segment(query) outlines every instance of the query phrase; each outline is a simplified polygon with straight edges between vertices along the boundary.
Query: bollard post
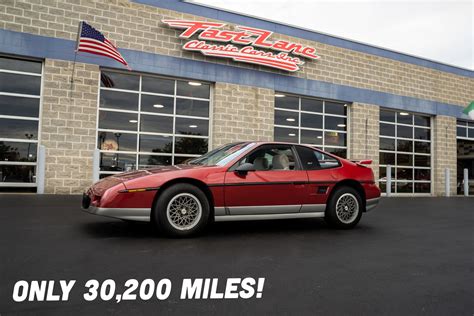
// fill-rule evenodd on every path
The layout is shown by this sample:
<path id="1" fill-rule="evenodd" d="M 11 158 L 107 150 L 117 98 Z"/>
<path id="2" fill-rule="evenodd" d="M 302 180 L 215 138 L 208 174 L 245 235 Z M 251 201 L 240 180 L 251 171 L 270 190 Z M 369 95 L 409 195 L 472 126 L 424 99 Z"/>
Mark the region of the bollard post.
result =
<path id="1" fill-rule="evenodd" d="M 450 196 L 450 170 L 449 168 L 445 168 L 445 196 L 448 197 Z"/>
<path id="2" fill-rule="evenodd" d="M 99 149 L 95 148 L 93 154 L 93 175 L 92 177 L 93 183 L 99 181 L 100 162 L 100 153 Z"/>
<path id="3" fill-rule="evenodd" d="M 36 175 L 37 183 L 37 193 L 40 194 L 44 194 L 45 176 L 45 147 L 44 145 L 40 145 L 38 150 L 37 165 Z"/>
<path id="4" fill-rule="evenodd" d="M 464 196 L 469 196 L 469 184 L 468 173 L 468 169 L 466 168 L 464 168 L 463 172 L 464 186 L 463 184 L 464 190 Z"/>
<path id="5" fill-rule="evenodd" d="M 391 194 L 391 165 L 387 165 L 386 168 L 386 195 L 388 198 Z"/>

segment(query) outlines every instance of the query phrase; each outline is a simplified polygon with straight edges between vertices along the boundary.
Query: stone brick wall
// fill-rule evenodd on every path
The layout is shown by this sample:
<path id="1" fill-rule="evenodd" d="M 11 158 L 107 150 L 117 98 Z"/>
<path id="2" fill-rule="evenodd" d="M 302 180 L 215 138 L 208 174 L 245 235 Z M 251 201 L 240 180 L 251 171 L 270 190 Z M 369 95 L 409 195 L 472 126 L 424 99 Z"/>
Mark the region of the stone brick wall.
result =
<path id="1" fill-rule="evenodd" d="M 75 73 L 74 86 L 72 94 L 70 81 L 72 72 L 72 62 L 47 59 L 45 63 L 40 143 L 46 147 L 46 172 L 45 193 L 63 194 L 80 193 L 92 182 L 92 160 L 96 134 L 98 81 L 99 77 L 99 66 L 77 63 Z"/>
<path id="2" fill-rule="evenodd" d="M 164 18 L 211 20 L 205 18 L 131 2 L 127 0 L 35 0 L 28 1 L 14 0 L 3 0 L 0 4 L 0 28 L 29 33 L 75 40 L 79 20 L 86 20 L 107 34 L 119 47 L 160 54 L 232 65 L 245 68 L 258 69 L 288 75 L 346 85 L 464 106 L 474 98 L 474 79 L 465 77 L 372 55 L 279 34 L 274 34 L 273 38 L 294 41 L 316 47 L 321 59 L 317 61 L 308 61 L 299 72 L 292 74 L 263 67 L 203 56 L 198 53 L 187 52 L 180 49 L 184 41 L 177 37 L 181 31 L 168 28 L 160 22 Z M 229 24 L 230 29 L 236 26 Z"/>
<path id="3" fill-rule="evenodd" d="M 376 179 L 378 179 L 379 171 L 378 165 L 379 163 L 379 107 L 375 105 L 357 103 L 353 103 L 350 107 L 350 118 L 349 133 L 349 159 L 359 160 L 364 159 L 372 159 L 373 161 L 371 166 L 373 170 Z"/>
<path id="4" fill-rule="evenodd" d="M 213 118 L 212 127 L 213 131 L 212 142 L 212 148 L 231 142 L 249 140 L 272 141 L 273 137 L 274 113 L 274 94 L 273 90 L 252 87 L 233 84 L 221 83 L 216 83 L 214 91 L 213 114 Z"/>
<path id="5" fill-rule="evenodd" d="M 445 116 L 436 116 L 434 119 L 434 129 L 432 129 L 433 134 L 433 152 L 432 154 L 434 158 L 432 181 L 434 185 L 434 189 L 433 191 L 434 195 L 441 196 L 445 195 L 445 168 L 450 168 L 450 189 L 451 195 L 456 195 L 456 182 L 457 160 L 456 126 L 456 118 Z"/>

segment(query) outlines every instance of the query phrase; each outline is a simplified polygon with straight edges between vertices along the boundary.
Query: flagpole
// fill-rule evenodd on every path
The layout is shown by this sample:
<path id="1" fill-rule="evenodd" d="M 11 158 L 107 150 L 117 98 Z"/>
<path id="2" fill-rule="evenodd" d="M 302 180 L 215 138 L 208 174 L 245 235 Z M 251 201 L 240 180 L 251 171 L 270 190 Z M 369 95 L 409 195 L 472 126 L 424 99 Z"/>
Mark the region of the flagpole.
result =
<path id="1" fill-rule="evenodd" d="M 78 27 L 78 31 L 76 40 L 76 44 L 74 58 L 72 70 L 72 73 L 70 83 L 70 98 L 72 98 L 72 94 L 74 86 L 74 82 L 75 70 L 77 56 L 79 44 L 80 37 L 82 29 L 82 25 L 83 21 L 80 21 Z"/>

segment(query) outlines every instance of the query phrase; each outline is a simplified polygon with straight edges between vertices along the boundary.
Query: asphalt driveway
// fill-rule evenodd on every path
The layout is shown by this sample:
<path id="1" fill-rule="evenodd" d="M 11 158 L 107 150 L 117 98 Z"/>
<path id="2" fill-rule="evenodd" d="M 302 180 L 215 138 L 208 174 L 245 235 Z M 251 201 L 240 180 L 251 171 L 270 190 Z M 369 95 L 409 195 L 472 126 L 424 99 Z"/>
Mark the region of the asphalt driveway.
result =
<path id="1" fill-rule="evenodd" d="M 0 315 L 19 314 L 76 315 L 204 314 L 223 315 L 236 314 L 355 315 L 474 315 L 474 280 L 473 276 L 474 250 L 474 198 L 385 198 L 376 210 L 363 216 L 358 228 L 348 231 L 331 230 L 323 221 L 318 219 L 214 224 L 206 234 L 198 238 L 179 240 L 166 238 L 156 234 L 148 224 L 131 224 L 117 220 L 94 216 L 80 211 L 80 196 L 0 195 Z M 105 280 L 110 278 L 119 284 L 128 279 L 156 279 L 169 278 L 173 283 L 173 290 L 168 300 L 114 302 L 84 301 L 82 295 L 85 291 L 82 285 L 89 279 Z M 175 287 L 183 278 L 225 278 L 247 276 L 266 279 L 262 298 L 223 300 L 179 300 L 179 286 Z M 72 280 L 78 280 L 67 302 L 29 302 L 15 303 L 12 299 L 13 285 L 20 280 Z"/>

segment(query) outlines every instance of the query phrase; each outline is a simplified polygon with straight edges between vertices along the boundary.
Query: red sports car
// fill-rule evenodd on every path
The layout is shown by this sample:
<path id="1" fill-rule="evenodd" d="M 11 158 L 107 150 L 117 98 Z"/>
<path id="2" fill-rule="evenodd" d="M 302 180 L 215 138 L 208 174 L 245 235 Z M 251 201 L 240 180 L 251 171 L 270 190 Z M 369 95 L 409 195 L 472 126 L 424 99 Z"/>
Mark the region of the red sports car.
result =
<path id="1" fill-rule="evenodd" d="M 102 179 L 87 190 L 83 197 L 82 208 L 89 213 L 127 220 L 153 222 L 166 233 L 177 236 L 186 236 L 199 232 L 211 221 L 227 221 L 302 218 L 325 218 L 330 225 L 339 228 L 351 228 L 358 223 L 363 212 L 369 211 L 377 205 L 380 197 L 380 189 L 375 185 L 373 171 L 363 164 L 371 161 L 353 162 L 305 145 L 275 142 L 239 142 L 222 146 L 184 164 L 172 166 L 165 166 L 119 174 Z"/>

